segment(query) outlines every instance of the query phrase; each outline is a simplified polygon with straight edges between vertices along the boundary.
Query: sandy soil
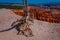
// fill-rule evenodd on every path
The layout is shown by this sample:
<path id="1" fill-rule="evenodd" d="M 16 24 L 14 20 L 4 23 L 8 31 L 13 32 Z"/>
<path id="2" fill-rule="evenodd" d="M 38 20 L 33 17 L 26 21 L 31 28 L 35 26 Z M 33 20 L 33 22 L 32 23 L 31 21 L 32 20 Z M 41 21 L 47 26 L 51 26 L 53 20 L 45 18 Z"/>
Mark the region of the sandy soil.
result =
<path id="1" fill-rule="evenodd" d="M 9 31 L 0 33 L 0 40 L 60 40 L 60 24 L 58 24 L 52 23 L 54 24 L 42 21 L 34 20 L 34 26 L 33 24 L 30 28 L 32 29 L 34 36 L 32 37 L 26 37 L 23 35 L 16 35 L 17 33 L 18 32 L 14 29 L 13 29 Z M 18 16 L 14 14 L 11 10 L 7 9 L 0 9 L 0 30 L 5 28 L 9 28 L 12 22 L 19 18 L 21 18 L 21 16 Z"/>

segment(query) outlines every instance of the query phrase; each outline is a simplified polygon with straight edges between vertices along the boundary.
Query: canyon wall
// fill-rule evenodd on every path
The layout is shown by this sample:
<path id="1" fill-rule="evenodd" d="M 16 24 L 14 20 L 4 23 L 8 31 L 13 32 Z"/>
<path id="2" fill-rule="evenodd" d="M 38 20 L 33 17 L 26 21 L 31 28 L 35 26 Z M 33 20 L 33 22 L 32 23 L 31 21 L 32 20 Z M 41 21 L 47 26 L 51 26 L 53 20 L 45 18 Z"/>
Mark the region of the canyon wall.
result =
<path id="1" fill-rule="evenodd" d="M 34 14 L 34 18 L 41 21 L 45 21 L 51 23 L 60 23 L 60 19 L 58 18 L 60 18 L 59 14 L 60 16 L 60 11 L 56 10 L 48 10 L 50 9 L 45 10 L 40 8 L 35 7 L 37 8 L 31 7 L 29 7 L 29 12 L 32 14 Z M 22 16 L 25 16 L 25 11 L 21 10 L 14 10 L 16 9 L 12 10 L 15 14 Z"/>

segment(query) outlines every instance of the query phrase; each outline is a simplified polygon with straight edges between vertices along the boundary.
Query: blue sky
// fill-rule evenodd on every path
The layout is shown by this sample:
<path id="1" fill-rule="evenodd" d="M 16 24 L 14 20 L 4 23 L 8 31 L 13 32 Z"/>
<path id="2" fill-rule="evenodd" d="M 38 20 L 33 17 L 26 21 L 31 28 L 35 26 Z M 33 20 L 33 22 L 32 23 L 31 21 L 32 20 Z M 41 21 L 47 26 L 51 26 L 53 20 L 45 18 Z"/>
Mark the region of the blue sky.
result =
<path id="1" fill-rule="evenodd" d="M 27 1 L 31 4 L 39 4 L 44 3 L 48 3 L 53 2 L 51 3 L 56 2 L 60 2 L 60 0 L 29 0 Z M 0 3 L 22 3 L 22 0 L 0 0 Z"/>

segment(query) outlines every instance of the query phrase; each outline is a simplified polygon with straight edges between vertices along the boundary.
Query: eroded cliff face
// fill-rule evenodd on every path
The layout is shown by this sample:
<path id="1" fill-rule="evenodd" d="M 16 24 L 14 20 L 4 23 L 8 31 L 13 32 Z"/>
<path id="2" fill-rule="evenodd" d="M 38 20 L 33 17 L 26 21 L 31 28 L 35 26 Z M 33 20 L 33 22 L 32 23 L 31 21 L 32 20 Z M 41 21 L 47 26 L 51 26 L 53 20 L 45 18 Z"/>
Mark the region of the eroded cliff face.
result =
<path id="1" fill-rule="evenodd" d="M 46 21 L 50 23 L 60 23 L 60 17 L 59 14 L 60 16 L 60 11 L 59 10 L 55 10 L 45 9 L 45 10 L 41 8 L 37 7 L 29 7 L 29 12 L 32 14 L 34 14 L 34 18 L 41 21 Z M 12 10 L 14 13 L 21 16 L 25 16 L 25 11 L 21 10 Z"/>

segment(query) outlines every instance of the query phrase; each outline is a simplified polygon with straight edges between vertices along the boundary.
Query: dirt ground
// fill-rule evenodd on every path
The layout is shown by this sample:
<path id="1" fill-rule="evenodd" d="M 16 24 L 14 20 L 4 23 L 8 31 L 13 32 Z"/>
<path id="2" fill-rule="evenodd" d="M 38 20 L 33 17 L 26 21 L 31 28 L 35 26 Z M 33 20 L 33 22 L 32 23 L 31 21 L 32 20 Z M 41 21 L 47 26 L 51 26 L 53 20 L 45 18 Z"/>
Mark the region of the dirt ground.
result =
<path id="1" fill-rule="evenodd" d="M 34 36 L 32 37 L 26 37 L 23 35 L 16 35 L 17 33 L 18 32 L 14 29 L 13 29 L 9 31 L 4 32 L 0 32 L 0 40 L 60 40 L 60 24 L 50 23 L 42 21 L 34 20 L 34 25 L 31 25 L 30 29 L 31 28 L 32 29 Z M 0 30 L 7 28 L 9 28 L 12 22 L 16 20 L 22 18 L 19 16 L 14 14 L 11 10 L 7 9 L 0 9 Z"/>

